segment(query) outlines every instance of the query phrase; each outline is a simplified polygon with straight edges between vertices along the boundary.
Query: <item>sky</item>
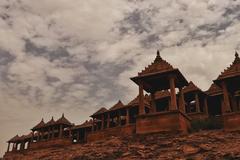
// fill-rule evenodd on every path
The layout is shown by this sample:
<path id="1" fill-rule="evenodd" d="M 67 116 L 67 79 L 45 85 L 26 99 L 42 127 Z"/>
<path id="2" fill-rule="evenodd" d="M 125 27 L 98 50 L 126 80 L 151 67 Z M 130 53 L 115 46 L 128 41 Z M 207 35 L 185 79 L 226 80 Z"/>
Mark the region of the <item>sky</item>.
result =
<path id="1" fill-rule="evenodd" d="M 1 126 L 0 141 L 0 157 L 7 149 L 6 141 L 16 135 L 28 134 L 31 128 L 44 118 L 45 122 L 50 120 L 52 115 L 57 120 L 63 112 L 72 123 L 79 124 L 88 119 L 91 114 L 101 107 L 111 108 L 119 99 L 125 104 L 138 95 L 138 86 L 128 78 L 135 76 L 155 59 L 157 49 L 159 49 L 162 57 L 175 67 L 180 69 L 188 81 L 192 81 L 203 90 L 207 90 L 215 78 L 228 66 L 233 62 L 235 50 L 240 52 L 240 0 L 166 0 L 162 1 L 156 0 L 123 0 L 119 1 L 107 0 L 40 0 L 0 0 L 0 122 Z"/>

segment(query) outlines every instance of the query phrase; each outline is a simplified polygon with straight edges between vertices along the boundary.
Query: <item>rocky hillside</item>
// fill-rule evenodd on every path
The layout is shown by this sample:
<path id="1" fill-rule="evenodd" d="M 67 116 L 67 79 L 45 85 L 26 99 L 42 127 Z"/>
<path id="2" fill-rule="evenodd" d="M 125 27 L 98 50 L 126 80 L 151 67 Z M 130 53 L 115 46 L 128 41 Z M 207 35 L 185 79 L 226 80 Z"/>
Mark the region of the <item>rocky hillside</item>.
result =
<path id="1" fill-rule="evenodd" d="M 153 159 L 166 160 L 232 160 L 240 160 L 240 132 L 207 131 L 200 132 L 187 135 L 164 135 L 160 134 L 140 136 L 118 138 L 116 137 L 112 137 L 106 140 L 82 145 L 78 144 L 63 148 L 58 148 L 44 149 L 36 151 L 32 151 L 26 152 L 22 154 L 10 157 L 13 160 L 80 160 L 111 160 L 115 159 L 122 160 L 136 160 L 145 159 L 149 160 Z"/>

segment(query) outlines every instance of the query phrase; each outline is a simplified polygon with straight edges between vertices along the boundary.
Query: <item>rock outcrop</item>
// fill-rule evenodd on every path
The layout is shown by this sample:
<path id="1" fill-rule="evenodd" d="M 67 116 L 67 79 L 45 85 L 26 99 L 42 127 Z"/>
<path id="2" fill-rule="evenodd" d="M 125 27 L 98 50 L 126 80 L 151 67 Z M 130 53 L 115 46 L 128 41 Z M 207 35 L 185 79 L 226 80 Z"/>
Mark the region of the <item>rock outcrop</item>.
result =
<path id="1" fill-rule="evenodd" d="M 180 135 L 158 134 L 141 136 L 137 135 L 129 137 L 109 137 L 108 139 L 99 141 L 94 143 L 82 144 L 75 144 L 62 148 L 52 148 L 37 150 L 31 150 L 16 154 L 10 154 L 4 158 L 7 160 L 111 160 L 115 159 L 122 160 L 138 160 L 142 159 L 153 160 L 219 160 L 240 160 L 240 132 L 209 131 L 201 131 L 201 132 L 185 135 Z"/>

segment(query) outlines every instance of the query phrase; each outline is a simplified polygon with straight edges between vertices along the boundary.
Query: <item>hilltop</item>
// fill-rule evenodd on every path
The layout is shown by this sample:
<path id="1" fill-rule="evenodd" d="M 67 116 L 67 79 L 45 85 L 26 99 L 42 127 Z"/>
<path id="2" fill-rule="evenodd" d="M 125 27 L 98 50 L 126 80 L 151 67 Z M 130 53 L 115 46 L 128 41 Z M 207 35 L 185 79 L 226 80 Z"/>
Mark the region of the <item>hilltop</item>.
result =
<path id="1" fill-rule="evenodd" d="M 200 131 L 200 132 L 187 135 L 179 135 L 159 134 L 139 136 L 138 135 L 125 137 L 109 137 L 108 139 L 99 141 L 94 143 L 80 144 L 75 144 L 62 148 L 57 147 L 38 150 L 31 150 L 5 157 L 6 160 L 79 160 L 112 160 L 116 159 L 121 160 L 148 159 L 173 160 L 171 159 L 186 160 L 200 160 L 204 159 L 209 160 L 240 160 L 240 132 L 226 132 L 219 130 L 217 131 Z"/>

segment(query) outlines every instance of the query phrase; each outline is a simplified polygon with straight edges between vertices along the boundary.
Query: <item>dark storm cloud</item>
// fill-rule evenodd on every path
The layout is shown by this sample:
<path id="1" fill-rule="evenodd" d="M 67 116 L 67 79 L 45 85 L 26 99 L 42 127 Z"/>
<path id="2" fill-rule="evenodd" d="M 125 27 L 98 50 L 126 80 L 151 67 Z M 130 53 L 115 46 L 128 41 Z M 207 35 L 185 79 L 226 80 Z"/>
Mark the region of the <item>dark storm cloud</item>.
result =
<path id="1" fill-rule="evenodd" d="M 16 56 L 14 56 L 8 52 L 0 49 L 0 65 L 6 65 L 11 62 L 14 61 L 15 57 Z"/>
<path id="2" fill-rule="evenodd" d="M 28 39 L 26 40 L 25 41 L 25 47 L 26 53 L 31 54 L 35 56 L 42 56 L 49 59 L 50 61 L 54 61 L 54 60 L 63 58 L 68 57 L 69 57 L 69 54 L 66 48 L 60 47 L 56 49 L 52 50 L 47 49 L 45 46 L 40 47 L 35 45 L 35 44 Z"/>
<path id="3" fill-rule="evenodd" d="M 120 22 L 119 22 L 121 27 L 119 29 L 121 34 L 127 34 L 131 31 L 133 31 L 138 34 L 140 34 L 144 32 L 150 32 L 151 28 L 152 28 L 152 24 L 150 16 L 152 16 L 147 14 L 148 13 L 153 14 L 153 10 L 150 10 L 146 12 L 142 11 L 144 10 L 135 9 L 134 11 L 129 14 Z"/>

